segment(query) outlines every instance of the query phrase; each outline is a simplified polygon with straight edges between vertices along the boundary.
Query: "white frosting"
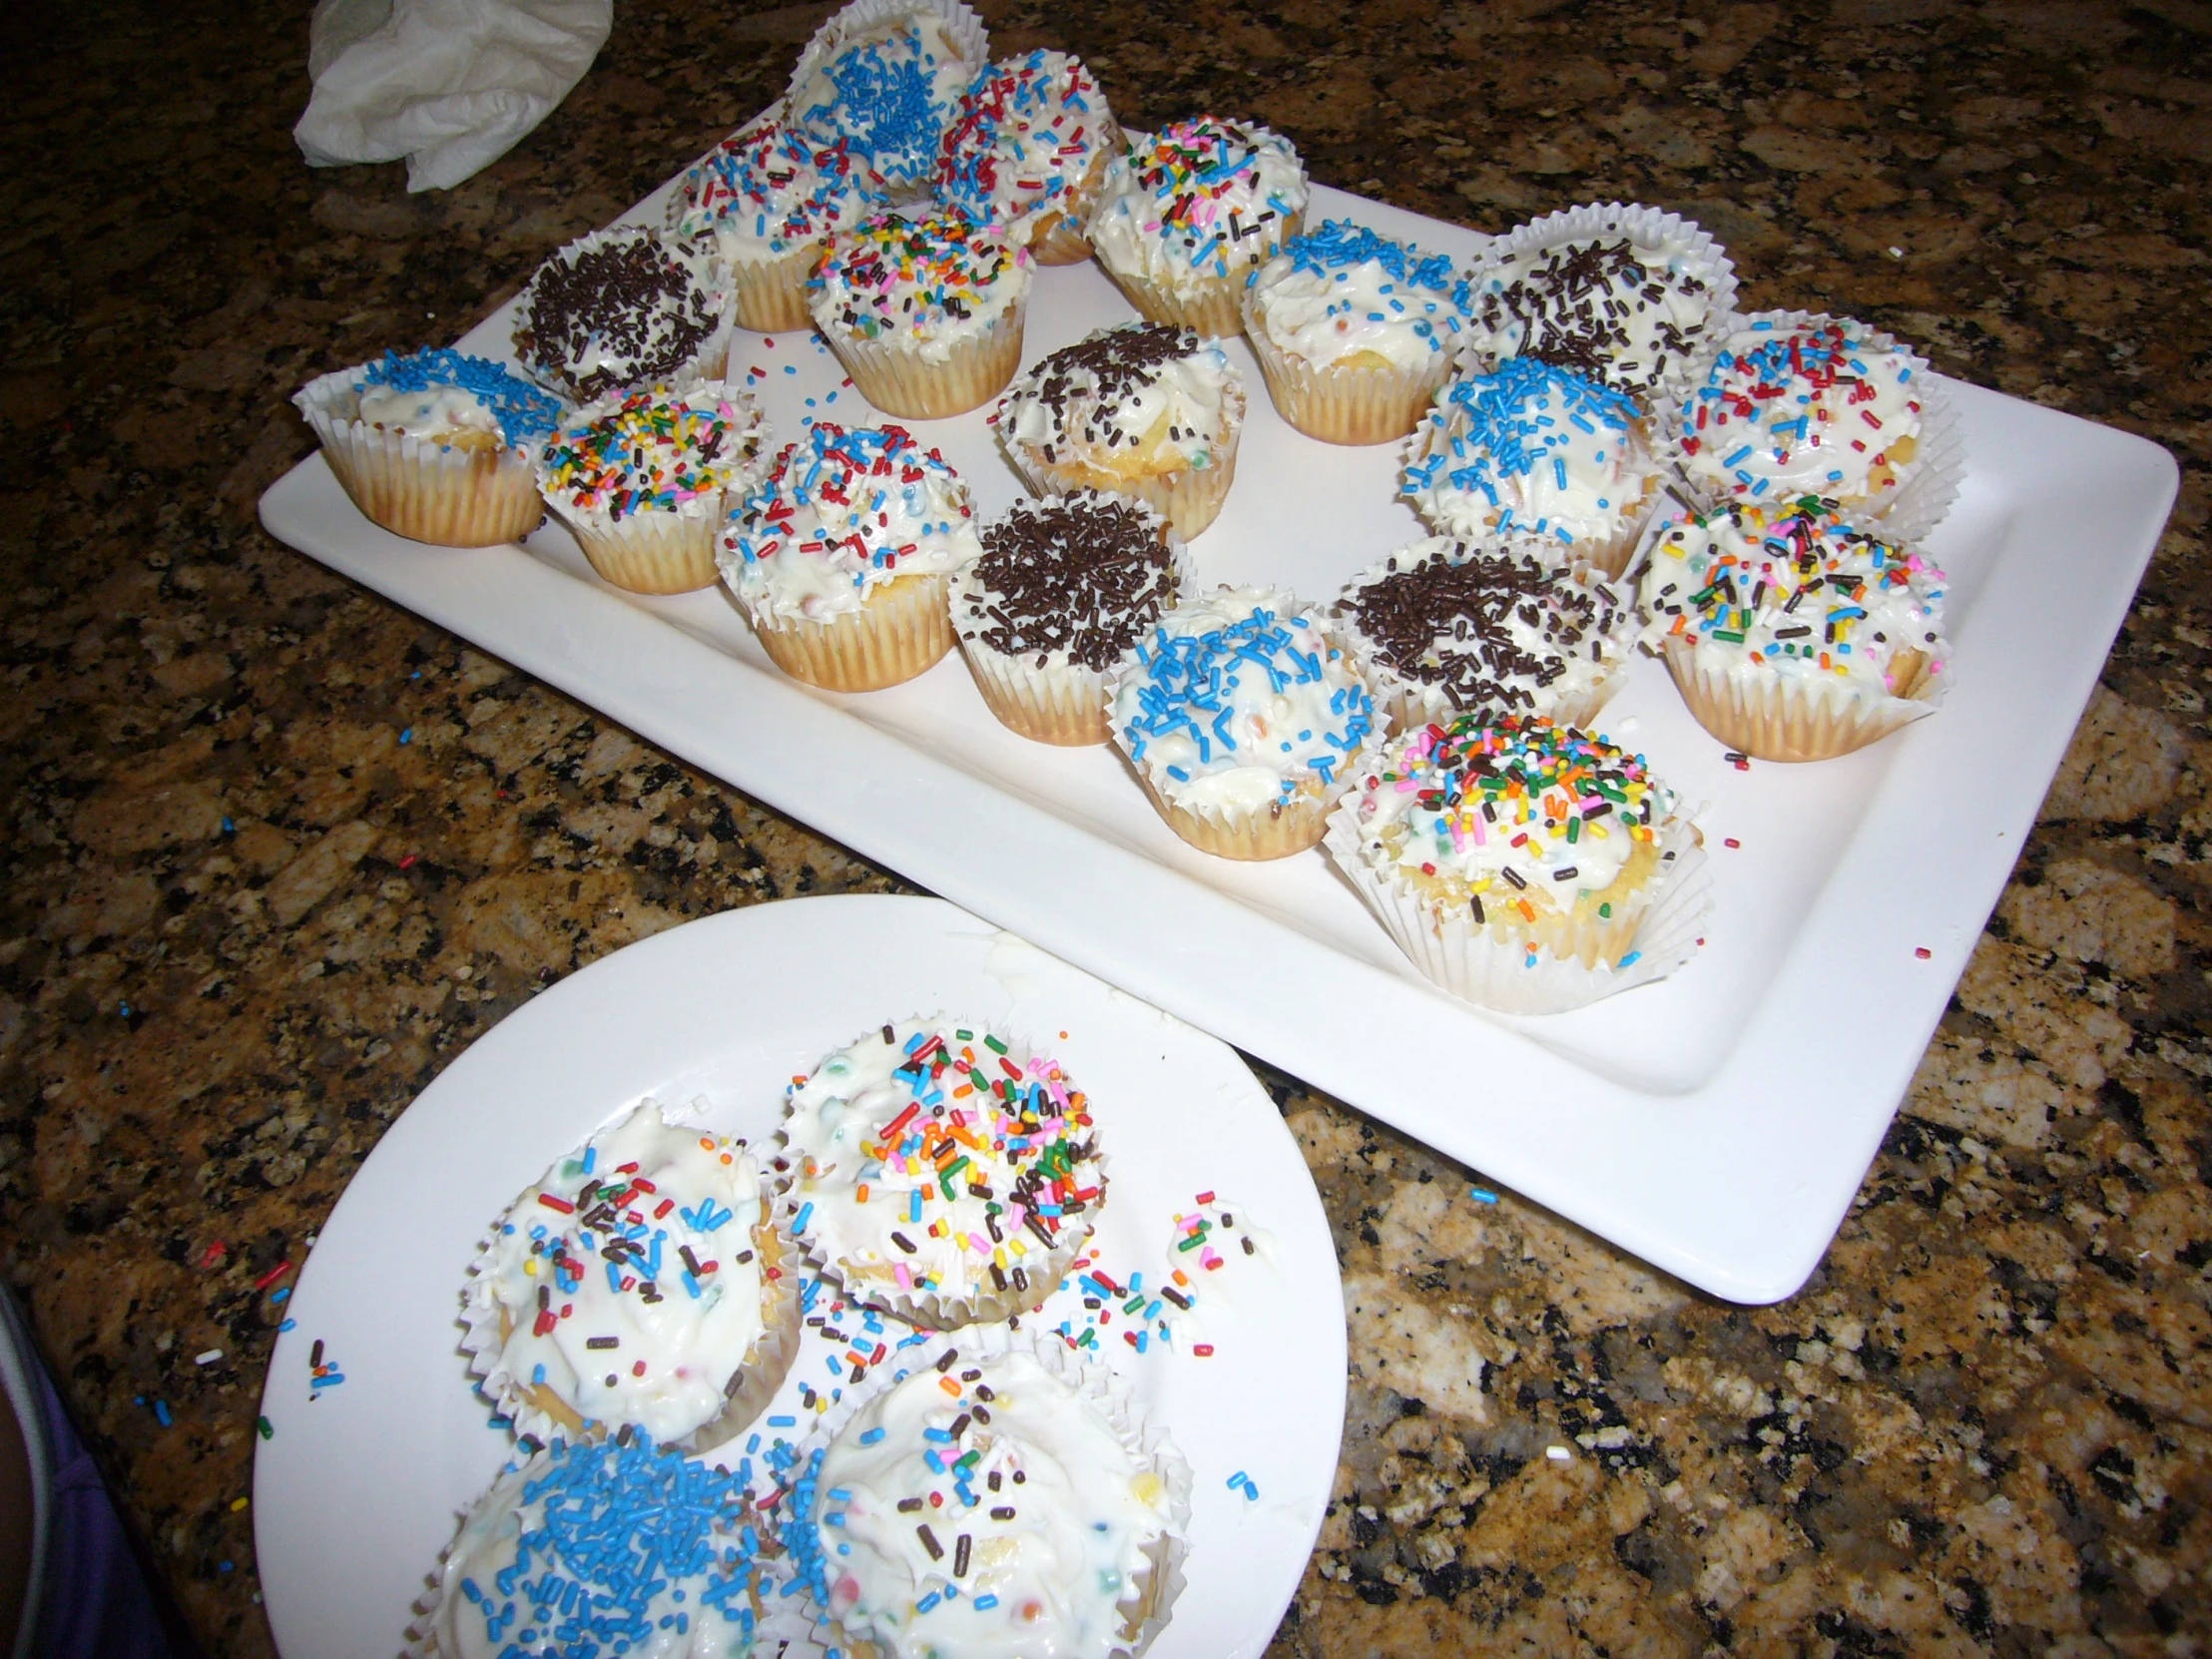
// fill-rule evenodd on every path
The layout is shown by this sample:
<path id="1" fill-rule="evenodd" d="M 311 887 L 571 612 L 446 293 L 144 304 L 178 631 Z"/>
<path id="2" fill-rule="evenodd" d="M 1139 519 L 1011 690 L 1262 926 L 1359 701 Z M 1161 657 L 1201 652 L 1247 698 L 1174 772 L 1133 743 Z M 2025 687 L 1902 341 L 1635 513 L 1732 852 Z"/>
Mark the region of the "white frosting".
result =
<path id="1" fill-rule="evenodd" d="M 936 1369 L 924 1369 L 866 1402 L 831 1443 L 817 1475 L 822 1544 L 830 1585 L 830 1613 L 855 1638 L 871 1640 L 897 1659 L 1105 1659 L 1124 1644 L 1125 1601 L 1134 1601 L 1172 1516 L 1171 1490 L 1152 1460 L 1129 1446 L 1093 1400 L 1022 1352 Z M 955 1398 L 942 1385 L 948 1376 L 961 1390 Z"/>
<path id="2" fill-rule="evenodd" d="M 400 389 L 385 385 L 371 385 L 360 391 L 357 417 L 362 421 L 402 435 L 428 440 L 442 440 L 466 433 L 485 433 L 498 440 L 501 426 L 492 412 L 474 394 L 457 386 L 435 386 L 418 389 Z"/>
<path id="3" fill-rule="evenodd" d="M 952 216 L 912 221 L 893 215 L 881 215 L 834 236 L 809 284 L 809 308 L 824 332 L 899 348 L 929 362 L 947 362 L 955 350 L 980 339 L 1025 302 L 1034 269 L 1026 249 L 1012 246 L 1001 231 L 982 228 Z"/>
<path id="4" fill-rule="evenodd" d="M 1224 589 L 1180 602 L 1142 639 L 1117 669 L 1110 715 L 1115 736 L 1163 798 L 1198 812 L 1235 818 L 1267 811 L 1315 780 L 1326 788 L 1376 731 L 1374 702 L 1347 656 L 1330 642 L 1316 619 L 1291 598 L 1268 589 Z"/>
<path id="5" fill-rule="evenodd" d="M 1489 363 L 1526 353 L 1569 366 L 1634 395 L 1647 396 L 1704 344 L 1714 313 L 1711 261 L 1682 249 L 1648 245 L 1623 236 L 1596 236 L 1554 243 L 1495 259 L 1478 267 L 1467 343 L 1470 356 Z"/>
<path id="6" fill-rule="evenodd" d="M 1221 346 L 1167 324 L 1138 321 L 1096 331 L 1077 344 L 1045 357 L 1010 386 L 993 413 L 1003 440 L 1032 451 L 1045 463 L 1072 462 L 1127 471 L 1133 457 L 1144 457 L 1147 471 L 1203 470 L 1216 463 L 1217 452 L 1232 441 L 1246 405 L 1243 376 Z"/>
<path id="7" fill-rule="evenodd" d="M 946 131 L 936 170 L 937 199 L 948 208 L 976 221 L 1010 228 L 1025 237 L 1038 219 L 1064 212 L 1087 217 L 1089 202 L 1078 199 L 1101 149 L 1119 136 L 1103 91 L 1079 59 L 1060 52 L 1041 50 L 989 66 L 963 94 Z"/>
<path id="8" fill-rule="evenodd" d="M 1268 255 L 1307 206 L 1309 194 L 1304 166 L 1292 144 L 1263 126 L 1203 117 L 1170 125 L 1156 135 L 1127 133 L 1122 150 L 1110 161 L 1087 234 L 1106 269 L 1184 292 L 1239 276 Z"/>
<path id="9" fill-rule="evenodd" d="M 723 365 L 717 346 L 730 277 L 712 249 L 636 226 L 591 233 L 555 253 L 532 276 L 518 300 L 514 329 L 515 346 L 527 372 L 571 397 L 587 400 L 655 381 L 677 381 Z M 711 364 L 701 361 L 708 351 L 716 351 Z"/>
<path id="10" fill-rule="evenodd" d="M 848 428 L 818 421 L 801 440 L 785 447 L 768 479 L 736 510 L 723 533 L 717 559 L 724 578 L 751 614 L 787 621 L 820 621 L 858 610 L 868 591 L 908 574 L 947 574 L 961 569 L 981 553 L 966 487 L 934 451 L 923 451 L 902 427 Z"/>
<path id="11" fill-rule="evenodd" d="M 1136 1292 L 1148 1297 L 1144 1318 L 1164 1320 L 1180 1337 L 1200 1340 L 1217 1330 L 1214 1320 L 1225 1314 L 1265 1317 L 1272 1299 L 1283 1293 L 1284 1283 L 1277 1241 L 1271 1231 L 1256 1225 L 1248 1207 L 1218 1194 L 1208 1194 L 1186 1208 L 1178 1204 L 1166 1248 L 1167 1274 L 1157 1283 L 1148 1282 Z"/>
<path id="12" fill-rule="evenodd" d="M 758 406 L 748 391 L 710 380 L 673 392 L 665 387 L 609 396 L 575 412 L 537 457 L 540 491 L 565 514 L 599 525 L 645 512 L 671 513 L 690 519 L 722 514 L 726 492 L 750 488 L 765 468 L 766 426 Z"/>
<path id="13" fill-rule="evenodd" d="M 828 1057 L 807 1081 L 791 1089 L 783 1135 L 794 1170 L 788 1196 L 800 1242 L 836 1273 L 852 1296 L 876 1303 L 932 1297 L 955 1304 L 986 1296 L 1036 1300 L 1026 1294 L 1032 1272 L 1058 1276 L 1048 1259 L 1081 1243 L 1107 1185 L 1086 1100 L 1052 1059 L 986 1029 L 938 1017 L 897 1022 Z"/>
<path id="14" fill-rule="evenodd" d="M 511 1326 L 489 1378 L 506 1380 L 506 1396 L 539 1382 L 586 1419 L 610 1426 L 634 1424 L 661 1441 L 681 1439 L 722 1411 L 727 1386 L 763 1335 L 763 1272 L 754 1231 L 763 1219 L 764 1188 L 758 1167 L 742 1142 L 666 1123 L 657 1102 L 646 1101 L 559 1163 L 514 1203 L 478 1261 L 468 1292 L 471 1321 L 505 1319 Z"/>
<path id="15" fill-rule="evenodd" d="M 867 159 L 885 186 L 896 192 L 927 190 L 941 136 L 954 104 L 983 64 L 966 57 L 966 48 L 942 16 L 919 4 L 891 22 L 862 24 L 853 41 L 832 45 L 789 96 L 792 123 L 811 140 L 827 146 L 844 140 L 855 156 Z"/>
<path id="16" fill-rule="evenodd" d="M 750 125 L 726 140 L 691 170 L 671 208 L 671 226 L 681 235 L 694 238 L 711 233 L 724 259 L 734 267 L 765 265 L 802 250 L 819 247 L 830 235 L 855 224 L 879 205 L 872 178 L 844 144 L 816 145 L 778 119 Z"/>
<path id="17" fill-rule="evenodd" d="M 1466 283 L 1444 256 L 1424 258 L 1417 249 L 1344 222 L 1334 222 L 1295 240 L 1250 278 L 1249 310 L 1271 341 L 1287 354 L 1319 368 L 1362 354 L 1382 359 L 1395 368 L 1426 369 L 1455 353 L 1465 321 Z"/>

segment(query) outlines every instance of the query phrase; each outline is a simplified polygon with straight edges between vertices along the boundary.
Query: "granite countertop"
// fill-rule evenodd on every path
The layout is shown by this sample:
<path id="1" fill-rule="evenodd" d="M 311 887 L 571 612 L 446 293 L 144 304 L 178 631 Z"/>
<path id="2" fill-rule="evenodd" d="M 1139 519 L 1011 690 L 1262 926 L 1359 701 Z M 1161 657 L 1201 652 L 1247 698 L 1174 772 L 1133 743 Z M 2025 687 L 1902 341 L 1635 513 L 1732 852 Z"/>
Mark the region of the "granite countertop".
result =
<path id="1" fill-rule="evenodd" d="M 1317 1094 L 1264 1072 L 1311 1161 L 1343 1256 L 1352 1342 L 1350 1416 L 1334 1503 L 1276 1653 L 2188 1654 L 2212 1641 L 2212 739 L 2204 718 L 2212 591 L 2205 536 L 2212 425 L 2206 223 L 2212 200 L 2212 7 L 2199 0 L 1833 0 L 1832 5 L 1285 0 L 1282 5 L 991 1 L 996 41 L 1079 51 L 1134 126 L 1205 108 L 1267 120 L 1295 138 L 1319 180 L 1489 230 L 1574 201 L 1619 196 L 1690 213 L 1727 242 L 1756 304 L 1836 307 L 1921 341 L 1943 371 L 2155 438 L 2183 461 L 2181 501 L 2031 841 L 1833 1251 L 1800 1295 L 1765 1310 L 1721 1306 L 1506 1193 Z M 534 137 L 453 193 L 407 197 L 400 167 L 308 172 L 287 136 L 307 94 L 301 0 L 177 13 L 92 0 L 6 19 L 12 97 L 0 112 L 0 417 L 23 464 L 2 484 L 7 610 L 5 924 L 0 956 L 0 1253 L 85 1434 L 210 1652 L 265 1655 L 247 1494 L 258 1396 L 285 1275 L 386 1123 L 461 1047 L 552 979 L 684 917 L 802 892 L 900 889 L 902 883 L 268 539 L 252 520 L 256 495 L 310 446 L 286 396 L 320 370 L 460 331 L 562 241 L 608 219 L 773 96 L 822 7 L 623 5 L 600 63 Z"/>

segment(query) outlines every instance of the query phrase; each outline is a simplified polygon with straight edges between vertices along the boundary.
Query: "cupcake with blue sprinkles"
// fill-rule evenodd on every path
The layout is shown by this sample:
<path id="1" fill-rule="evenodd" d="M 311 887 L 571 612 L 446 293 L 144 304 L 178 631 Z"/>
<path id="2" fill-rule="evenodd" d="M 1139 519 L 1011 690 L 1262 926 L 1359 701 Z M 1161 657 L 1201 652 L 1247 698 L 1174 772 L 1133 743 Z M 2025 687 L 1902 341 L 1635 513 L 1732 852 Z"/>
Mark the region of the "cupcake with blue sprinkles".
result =
<path id="1" fill-rule="evenodd" d="M 978 16 L 960 0 L 852 0 L 821 27 L 802 53 L 788 87 L 789 121 L 809 142 L 822 147 L 842 144 L 866 166 L 891 202 L 920 202 L 930 196 L 940 143 L 959 97 L 988 63 L 988 36 Z"/>
<path id="2" fill-rule="evenodd" d="M 962 96 L 943 140 L 934 181 L 940 205 L 974 222 L 1003 227 L 1042 265 L 1059 266 L 1087 261 L 1091 252 L 1085 229 L 1110 159 L 1120 145 L 1120 133 L 1101 86 L 1079 59 L 1062 52 L 1039 50 L 989 66 Z"/>
<path id="3" fill-rule="evenodd" d="M 1410 442 L 1400 490 L 1436 533 L 1470 539 L 1511 537 L 1549 548 L 1558 563 L 1595 569 L 1609 579 L 1621 576 L 1662 489 L 1662 468 L 1651 452 L 1646 421 L 1631 397 L 1573 370 L 1519 356 L 1490 373 L 1465 376 L 1444 386 Z"/>
<path id="4" fill-rule="evenodd" d="M 430 1605 L 414 1634 L 419 1659 L 571 1659 L 575 1656 L 624 1654 L 633 1659 L 730 1659 L 753 1651 L 762 1610 L 764 1526 L 740 1477 L 637 1439 L 624 1443 L 556 1442 L 503 1473 L 469 1511 L 445 1554 Z"/>
<path id="5" fill-rule="evenodd" d="M 517 541 L 535 529 L 544 516 L 532 464 L 534 455 L 555 431 L 567 406 L 560 399 L 488 360 L 438 347 L 384 358 L 317 377 L 293 396 L 293 402 L 316 435 L 327 463 L 357 507 L 375 524 L 411 540 L 443 546 L 474 547 Z"/>
<path id="6" fill-rule="evenodd" d="M 1450 260 L 1346 221 L 1333 221 L 1286 243 L 1278 255 L 1252 273 L 1242 300 L 1245 329 L 1279 411 L 1297 430 L 1332 443 L 1363 446 L 1404 437 L 1416 427 L 1436 391 L 1452 373 L 1467 322 L 1468 280 Z"/>
<path id="7" fill-rule="evenodd" d="M 1348 654 L 1329 637 L 1322 617 L 1289 595 L 1265 588 L 1223 588 L 1181 602 L 1143 635 L 1116 667 L 1108 687 L 1113 735 L 1163 819 L 1191 845 L 1220 856 L 1253 861 L 1287 857 L 1320 843 L 1333 803 L 1365 764 L 1382 731 L 1377 705 Z"/>

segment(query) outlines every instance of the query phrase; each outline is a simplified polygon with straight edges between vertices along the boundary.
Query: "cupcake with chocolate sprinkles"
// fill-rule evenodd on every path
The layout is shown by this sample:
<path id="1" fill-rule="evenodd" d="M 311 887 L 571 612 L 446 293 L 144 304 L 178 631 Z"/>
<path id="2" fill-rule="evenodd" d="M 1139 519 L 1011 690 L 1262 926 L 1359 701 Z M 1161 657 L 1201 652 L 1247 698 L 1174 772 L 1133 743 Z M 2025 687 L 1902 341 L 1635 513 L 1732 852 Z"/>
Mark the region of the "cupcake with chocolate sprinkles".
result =
<path id="1" fill-rule="evenodd" d="M 978 531 L 983 555 L 952 582 L 951 615 L 963 654 L 986 703 L 1003 725 L 1031 740 L 1068 747 L 1106 744 L 1111 736 L 1105 712 L 1105 673 L 1173 601 L 1182 577 L 1183 545 L 1163 517 L 1139 501 L 1088 490 L 1019 503 Z"/>
<path id="2" fill-rule="evenodd" d="M 1195 538 L 1215 520 L 1232 483 L 1246 406 L 1244 377 L 1221 346 L 1182 326 L 1134 320 L 1098 331 L 1041 359 L 1007 390 L 991 416 L 1001 444 L 1032 492 L 1041 495 L 1096 489 L 1141 500 L 1168 519 L 1185 539 Z"/>
<path id="3" fill-rule="evenodd" d="M 589 402 L 609 393 L 658 383 L 678 385 L 724 373 L 729 339 L 726 311 L 729 276 L 710 246 L 704 249 L 639 226 L 595 232 L 560 250 L 538 269 L 520 295 L 513 333 L 517 357 L 531 376 L 576 402 Z"/>
<path id="4" fill-rule="evenodd" d="M 1591 571 L 1564 569 L 1543 550 L 1516 543 L 1475 543 L 1435 536 L 1397 550 L 1354 578 L 1336 607 L 1336 617 L 1372 688 L 1399 731 L 1471 713 L 1539 715 L 1568 726 L 1588 728 L 1622 684 L 1638 623 L 1625 595 Z"/>

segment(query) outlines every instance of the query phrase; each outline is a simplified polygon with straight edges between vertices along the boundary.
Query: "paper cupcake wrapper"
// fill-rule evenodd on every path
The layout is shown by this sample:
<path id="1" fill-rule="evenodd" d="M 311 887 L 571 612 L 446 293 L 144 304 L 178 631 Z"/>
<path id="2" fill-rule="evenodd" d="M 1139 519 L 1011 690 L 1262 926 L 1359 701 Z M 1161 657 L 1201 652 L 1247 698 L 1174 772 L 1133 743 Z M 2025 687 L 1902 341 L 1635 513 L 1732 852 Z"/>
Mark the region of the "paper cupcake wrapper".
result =
<path id="1" fill-rule="evenodd" d="M 1119 127 L 1110 121 L 1101 124 L 1096 153 L 1086 173 L 1058 211 L 1035 220 L 1028 246 L 1033 259 L 1040 266 L 1060 267 L 1082 263 L 1093 256 L 1086 232 L 1088 218 L 1096 203 L 1109 159 L 1122 142 Z"/>
<path id="2" fill-rule="evenodd" d="M 1521 942 L 1498 926 L 1477 924 L 1463 906 L 1441 913 L 1408 885 L 1375 870 L 1364 856 L 1355 804 L 1349 800 L 1331 817 L 1326 844 L 1332 860 L 1421 975 L 1461 1000 L 1504 1013 L 1564 1013 L 1673 973 L 1697 951 L 1712 905 L 1712 880 L 1696 831 L 1678 819 L 1662 839 L 1661 852 L 1675 851 L 1675 859 L 1646 889 L 1648 899 L 1616 954 L 1610 937 L 1598 965 L 1585 967 L 1577 957 L 1540 950 L 1533 958 Z"/>
<path id="3" fill-rule="evenodd" d="M 1148 320 L 1193 328 L 1206 338 L 1232 338 L 1244 330 L 1241 295 L 1251 269 L 1274 257 L 1283 242 L 1300 234 L 1302 212 L 1276 222 L 1248 243 L 1249 256 L 1226 276 L 1191 275 L 1177 284 L 1159 282 L 1143 275 L 1116 270 L 1101 253 L 1098 263 Z"/>
<path id="4" fill-rule="evenodd" d="M 1166 1626 L 1187 1583 L 1183 1567 L 1188 1555 L 1193 1477 L 1189 1463 L 1162 1426 L 1151 1420 L 1130 1382 L 1106 1366 L 1079 1358 L 1057 1334 L 1015 1332 L 1002 1327 L 984 1327 L 936 1337 L 903 1350 L 888 1376 L 876 1375 L 867 1386 L 849 1389 L 824 1413 L 797 1449 L 796 1471 L 809 1469 L 817 1452 L 825 1452 L 876 1392 L 938 1363 L 948 1351 L 963 1360 L 995 1358 L 1016 1351 L 1032 1355 L 1042 1367 L 1077 1390 L 1104 1418 L 1130 1453 L 1146 1461 L 1168 1490 L 1169 1514 L 1141 1590 L 1118 1605 L 1124 1616 L 1121 1638 L 1109 1651 L 1109 1659 L 1138 1659 Z M 817 1618 L 816 1639 L 853 1659 L 888 1659 L 880 1646 L 846 1631 L 809 1596 Z"/>
<path id="5" fill-rule="evenodd" d="M 764 333 L 808 331 L 814 326 L 807 295 L 807 281 L 826 245 L 825 240 L 767 262 L 728 259 L 732 281 L 725 319 L 731 328 Z M 740 347 L 733 340 L 728 350 L 734 356 Z"/>
<path id="6" fill-rule="evenodd" d="M 762 608 L 746 607 L 761 644 L 778 668 L 805 683 L 836 692 L 861 692 L 882 689 L 915 678 L 936 664 L 956 644 L 948 613 L 948 572 L 899 577 L 865 594 L 859 609 L 820 622 L 779 618 Z"/>
<path id="7" fill-rule="evenodd" d="M 575 538 L 596 574 L 615 587 L 640 594 L 663 595 L 693 591 L 713 585 L 719 579 L 716 552 L 721 520 L 722 491 L 701 499 L 714 508 L 710 516 L 668 511 L 646 511 L 615 520 L 566 512 L 555 502 L 554 509 Z"/>
<path id="8" fill-rule="evenodd" d="M 1943 520 L 1956 499 L 1964 476 L 1965 450 L 1962 417 L 1954 397 L 1913 345 L 1856 319 L 1825 312 L 1774 310 L 1730 315 L 1716 326 L 1716 335 L 1726 335 L 1752 323 L 1769 322 L 1777 333 L 1844 322 L 1860 328 L 1873 349 L 1904 352 L 1921 388 L 1922 428 L 1913 457 L 1895 464 L 1896 482 L 1886 488 L 1836 495 L 1832 486 L 1807 486 L 1796 495 L 1821 494 L 1840 501 L 1843 517 L 1901 543 L 1919 543 Z M 1732 490 L 1693 470 L 1681 442 L 1693 413 L 1693 391 L 1704 384 L 1725 342 L 1716 337 L 1699 353 L 1681 381 L 1673 387 L 1657 413 L 1658 449 L 1681 491 L 1700 512 L 1710 513 L 1739 498 Z M 1772 502 L 1797 498 L 1787 491 L 1771 488 L 1764 497 L 1741 496 L 1746 501 Z"/>
<path id="9" fill-rule="evenodd" d="M 835 57 L 849 41 L 918 13 L 932 13 L 942 20 L 948 38 L 959 48 L 963 62 L 978 72 L 989 62 L 988 33 L 980 17 L 961 0 L 851 0 L 819 28 L 802 52 L 788 84 L 787 98 L 796 97 L 821 64 Z"/>
<path id="10" fill-rule="evenodd" d="M 1234 480 L 1242 420 L 1241 404 L 1225 440 L 1213 446 L 1214 465 L 1201 469 L 1184 468 L 1170 473 L 1131 476 L 1070 461 L 1047 462 L 1023 445 L 1005 444 L 1006 451 L 1031 491 L 1036 496 L 1067 495 L 1086 488 L 1141 501 L 1170 522 L 1177 534 L 1187 541 L 1200 535 L 1217 517 Z"/>
<path id="11" fill-rule="evenodd" d="M 830 317 L 816 317 L 824 334 L 863 398 L 881 412 L 904 418 L 937 419 L 965 413 L 995 399 L 1019 369 L 1026 301 L 1024 296 L 991 320 L 979 336 L 956 343 L 945 360 L 931 361 L 905 345 L 868 340 L 837 325 Z"/>
<path id="12" fill-rule="evenodd" d="M 536 528 L 544 516 L 530 453 L 510 446 L 495 450 L 457 448 L 397 434 L 339 413 L 331 402 L 354 388 L 350 370 L 321 376 L 293 398 L 318 440 L 331 470 L 364 516 L 388 531 L 418 542 L 451 547 L 475 547 L 517 542 Z"/>
<path id="13" fill-rule="evenodd" d="M 1679 256 L 1684 266 L 1708 284 L 1707 335 L 1724 330 L 1734 309 L 1739 290 L 1733 265 L 1723 246 L 1693 221 L 1643 204 L 1584 204 L 1547 215 L 1519 227 L 1489 243 L 1476 264 L 1473 276 L 1479 285 L 1488 268 L 1517 255 L 1539 252 L 1568 243 L 1626 237 L 1640 246 L 1663 249 Z M 1655 404 L 1680 384 L 1690 365 L 1677 360 L 1648 400 Z M 1484 370 L 1493 369 L 1498 360 L 1485 353 L 1475 353 L 1475 363 Z"/>
<path id="14" fill-rule="evenodd" d="M 1441 349 L 1429 352 L 1430 360 L 1416 367 L 1354 367 L 1311 364 L 1287 352 L 1267 333 L 1252 291 L 1246 290 L 1241 303 L 1242 324 L 1278 410 L 1295 429 L 1323 441 L 1350 446 L 1379 444 L 1402 438 L 1413 432 L 1427 412 L 1438 388 L 1451 376 L 1452 358 Z"/>
<path id="15" fill-rule="evenodd" d="M 999 722 L 1025 739 L 1062 747 L 1090 747 L 1110 742 L 1110 728 L 1106 713 L 1104 674 L 1065 658 L 1038 663 L 1031 657 L 1010 657 L 975 639 L 961 638 L 960 649 L 986 705 Z"/>
<path id="16" fill-rule="evenodd" d="M 1679 636 L 1662 640 L 1661 653 L 1687 707 L 1703 728 L 1730 748 L 1754 759 L 1793 764 L 1833 759 L 1873 744 L 1937 709 L 1944 687 L 1926 674 L 1927 658 L 1914 652 L 1900 689 L 1890 696 L 1876 696 L 1814 680 L 1732 674 L 1726 667 L 1699 663 L 1696 644 Z"/>

